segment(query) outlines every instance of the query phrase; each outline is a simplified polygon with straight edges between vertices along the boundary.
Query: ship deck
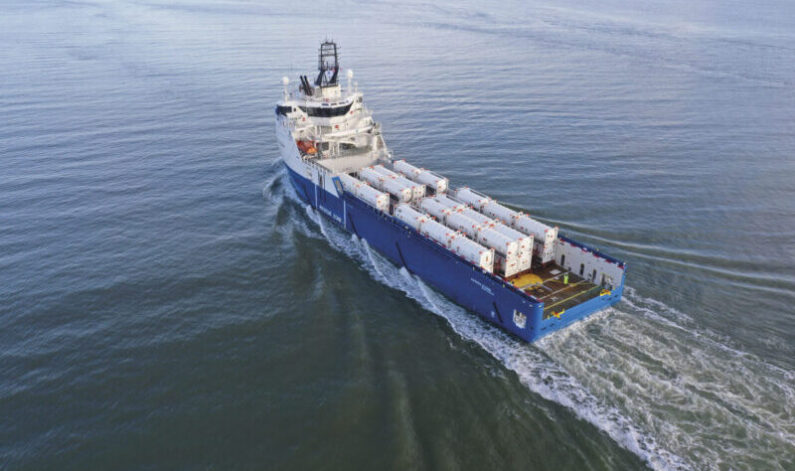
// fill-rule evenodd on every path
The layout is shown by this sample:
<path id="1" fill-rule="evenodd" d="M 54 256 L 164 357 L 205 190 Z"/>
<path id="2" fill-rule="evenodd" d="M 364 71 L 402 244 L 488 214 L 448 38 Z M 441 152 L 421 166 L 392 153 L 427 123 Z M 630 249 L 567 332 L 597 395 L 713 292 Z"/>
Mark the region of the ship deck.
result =
<path id="1" fill-rule="evenodd" d="M 545 303 L 544 308 L 544 319 L 554 316 L 560 316 L 565 310 L 601 295 L 604 288 L 597 284 L 557 265 L 551 263 L 546 266 L 534 265 L 530 272 L 519 275 L 511 280 L 512 284 Z"/>

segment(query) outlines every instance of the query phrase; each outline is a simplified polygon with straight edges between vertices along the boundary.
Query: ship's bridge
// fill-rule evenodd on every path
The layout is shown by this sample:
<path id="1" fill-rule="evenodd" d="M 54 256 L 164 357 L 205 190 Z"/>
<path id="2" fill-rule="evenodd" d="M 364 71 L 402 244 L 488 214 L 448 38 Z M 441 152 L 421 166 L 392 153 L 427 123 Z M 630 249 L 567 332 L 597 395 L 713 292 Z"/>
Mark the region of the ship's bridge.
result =
<path id="1" fill-rule="evenodd" d="M 332 41 L 325 41 L 320 46 L 318 64 L 318 73 L 313 81 L 306 75 L 299 76 L 298 85 L 291 88 L 289 78 L 283 78 L 284 96 L 275 109 L 278 117 L 291 132 L 303 157 L 314 159 L 338 158 L 381 150 L 386 152 L 379 126 L 373 119 L 370 111 L 364 106 L 362 93 L 358 91 L 356 84 L 352 83 L 353 71 L 348 69 L 346 74 L 347 84 L 344 88 L 338 79 L 341 71 L 337 45 Z"/>

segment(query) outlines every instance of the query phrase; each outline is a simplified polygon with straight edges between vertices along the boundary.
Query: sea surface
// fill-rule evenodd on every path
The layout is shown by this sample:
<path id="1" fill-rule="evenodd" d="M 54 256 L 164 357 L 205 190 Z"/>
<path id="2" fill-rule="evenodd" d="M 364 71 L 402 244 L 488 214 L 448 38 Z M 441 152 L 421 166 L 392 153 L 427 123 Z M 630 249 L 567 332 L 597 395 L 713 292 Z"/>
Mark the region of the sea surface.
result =
<path id="1" fill-rule="evenodd" d="M 0 12 L 0 470 L 521 469 L 795 470 L 795 4 L 783 0 L 561 1 L 298 2 L 222 1 L 3 1 Z M 342 67 L 351 68 L 396 158 L 405 158 L 518 207 L 629 263 L 626 297 L 618 306 L 533 345 L 523 344 L 479 320 L 299 203 L 287 180 L 274 138 L 274 105 L 281 95 L 281 78 L 315 71 L 318 43 L 328 37 L 340 42 Z"/>

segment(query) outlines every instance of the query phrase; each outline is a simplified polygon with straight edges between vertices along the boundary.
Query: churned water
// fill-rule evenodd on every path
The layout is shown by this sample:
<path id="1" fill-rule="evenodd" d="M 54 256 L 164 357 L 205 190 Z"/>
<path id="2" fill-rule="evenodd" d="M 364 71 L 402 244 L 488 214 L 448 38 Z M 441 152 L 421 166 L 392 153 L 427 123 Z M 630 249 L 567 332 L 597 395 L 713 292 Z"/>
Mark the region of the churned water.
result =
<path id="1" fill-rule="evenodd" d="M 785 1 L 561 2 L 335 2 L 311 4 L 181 1 L 4 2 L 0 10 L 0 384 L 0 469 L 643 469 L 795 469 L 795 8 Z M 273 105 L 280 95 L 280 78 L 313 71 L 319 42 L 329 36 L 340 42 L 342 66 L 352 68 L 394 154 L 515 205 L 630 264 L 625 301 L 535 345 L 526 345 L 485 324 L 298 202 L 279 161 L 273 131 Z"/>

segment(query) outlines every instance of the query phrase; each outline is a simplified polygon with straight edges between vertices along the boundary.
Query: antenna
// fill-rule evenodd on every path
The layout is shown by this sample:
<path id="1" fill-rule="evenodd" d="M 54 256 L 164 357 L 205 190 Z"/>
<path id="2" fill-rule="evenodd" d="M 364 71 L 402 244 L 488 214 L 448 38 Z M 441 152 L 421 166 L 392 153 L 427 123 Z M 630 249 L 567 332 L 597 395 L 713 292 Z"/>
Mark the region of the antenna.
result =
<path id="1" fill-rule="evenodd" d="M 283 88 L 284 100 L 288 100 L 289 96 L 288 88 L 289 82 L 289 78 L 285 75 L 282 79 Z"/>

